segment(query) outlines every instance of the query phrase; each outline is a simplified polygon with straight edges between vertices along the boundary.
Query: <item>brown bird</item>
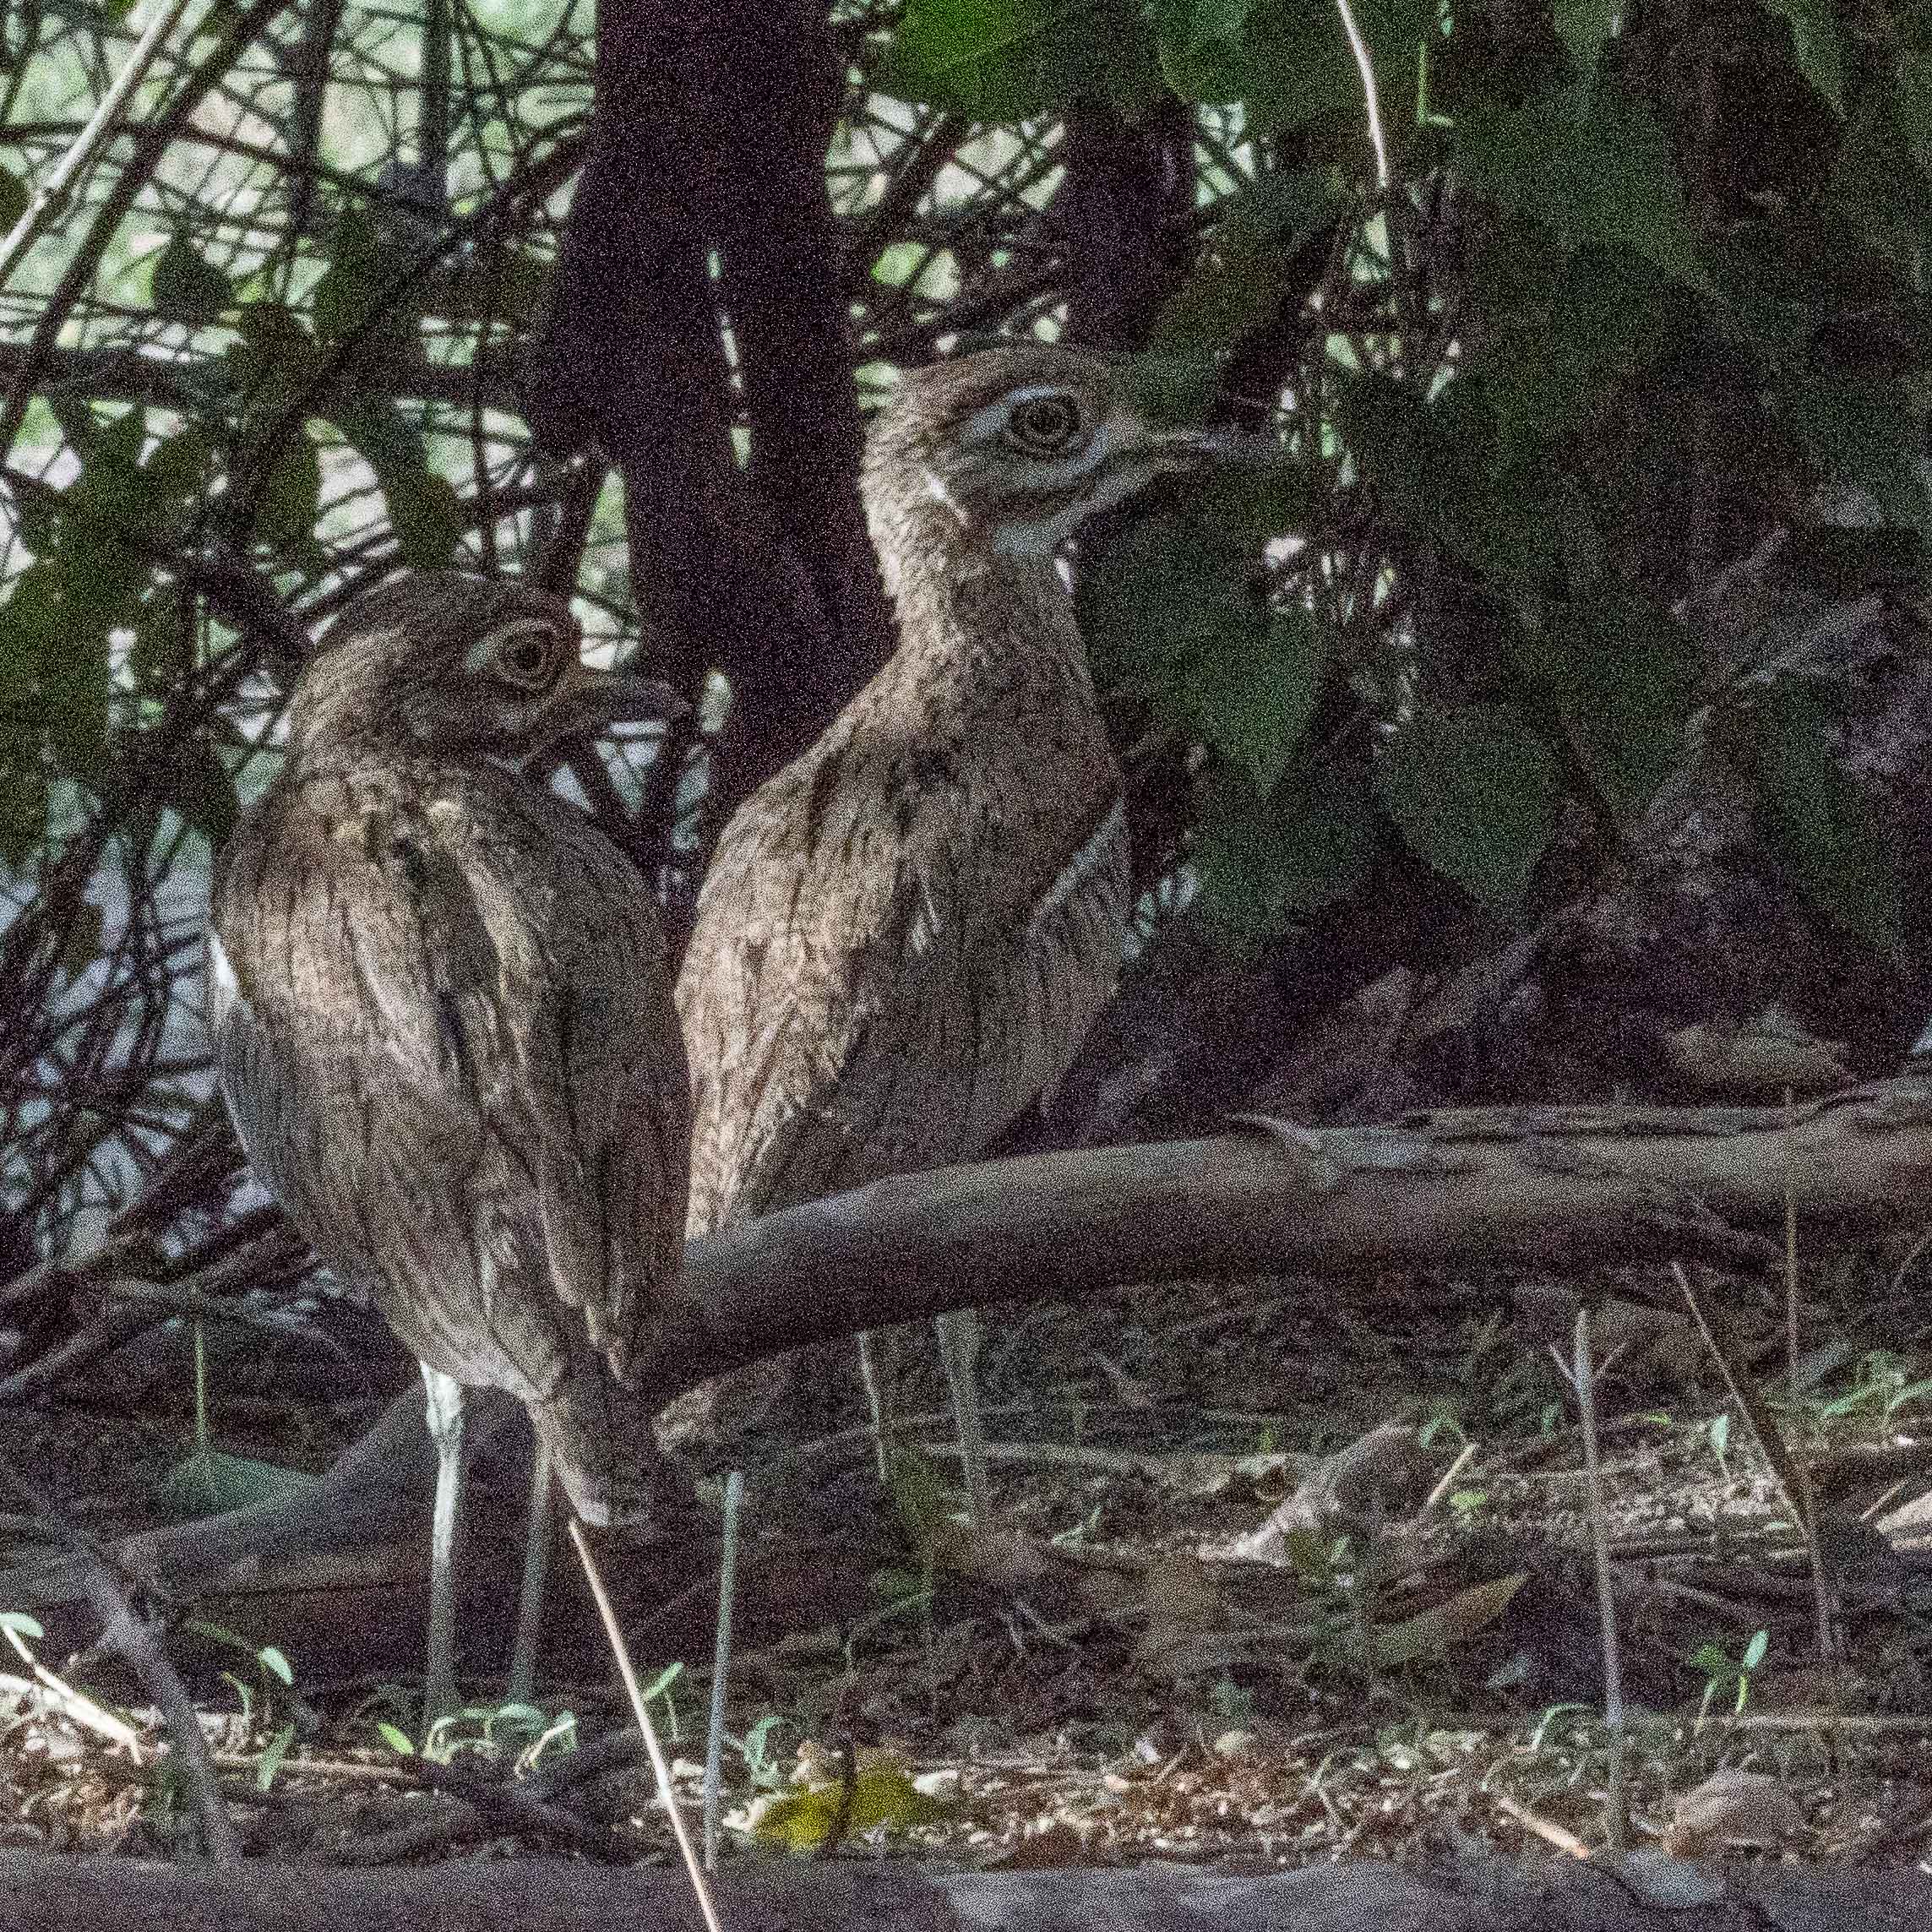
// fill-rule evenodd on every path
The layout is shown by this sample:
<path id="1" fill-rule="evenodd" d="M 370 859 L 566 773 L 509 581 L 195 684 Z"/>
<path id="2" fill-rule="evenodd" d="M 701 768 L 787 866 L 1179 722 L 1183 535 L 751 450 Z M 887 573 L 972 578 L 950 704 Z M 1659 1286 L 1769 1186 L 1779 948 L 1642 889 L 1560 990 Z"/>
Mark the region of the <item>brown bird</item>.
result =
<path id="1" fill-rule="evenodd" d="M 1258 438 L 1152 425 L 1132 400 L 1130 366 L 1122 360 L 1026 342 L 911 372 L 870 431 L 862 478 L 868 526 L 899 619 L 897 650 L 811 748 L 754 792 L 726 825 L 702 889 L 676 993 L 694 1070 L 692 1234 L 896 1172 L 976 1156 L 1062 1075 L 1116 982 L 1129 906 L 1129 850 L 1119 768 L 1106 734 L 1056 551 L 1080 523 L 1167 472 L 1254 449 Z M 942 1349 L 961 1418 L 971 1510 L 982 1506 L 970 1362 L 977 1328 L 969 1316 L 942 1319 Z"/>
<path id="2" fill-rule="evenodd" d="M 463 1390 L 493 1385 L 520 1399 L 578 1516 L 594 1526 L 635 1520 L 648 1510 L 660 1467 L 647 1412 L 626 1386 L 627 1371 L 680 1264 L 688 1176 L 688 1079 L 656 906 L 645 879 L 587 820 L 515 766 L 558 741 L 667 708 L 663 686 L 585 666 L 568 607 L 530 589 L 446 573 L 395 580 L 348 609 L 314 650 L 293 690 L 281 772 L 239 823 L 216 868 L 207 950 L 210 1018 L 222 1092 L 254 1169 L 331 1268 L 363 1287 L 423 1367 L 438 1467 L 427 1700 L 431 1718 L 453 1707 L 453 1553 L 461 1492 Z"/>

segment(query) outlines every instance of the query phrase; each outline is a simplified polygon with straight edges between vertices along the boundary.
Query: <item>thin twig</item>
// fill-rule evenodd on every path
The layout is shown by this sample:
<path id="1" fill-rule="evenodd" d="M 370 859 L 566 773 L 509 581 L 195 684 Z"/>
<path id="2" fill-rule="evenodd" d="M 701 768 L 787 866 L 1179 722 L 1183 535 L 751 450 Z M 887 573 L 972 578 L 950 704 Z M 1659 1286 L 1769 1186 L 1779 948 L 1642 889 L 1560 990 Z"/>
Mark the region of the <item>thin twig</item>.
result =
<path id="1" fill-rule="evenodd" d="M 1418 1513 L 1418 1522 L 1425 1518 L 1437 1507 L 1477 1454 L 1478 1446 L 1475 1441 L 1466 1442 L 1450 1467 L 1432 1488 Z"/>
<path id="2" fill-rule="evenodd" d="M 1369 139 L 1375 155 L 1377 186 L 1386 195 L 1392 178 L 1380 111 L 1377 84 L 1371 52 L 1353 15 L 1349 0 L 1336 0 L 1336 5 L 1362 79 L 1365 100 Z"/>
<path id="3" fill-rule="evenodd" d="M 719 1597 L 703 1788 L 704 1864 L 708 1873 L 716 1870 L 721 1772 L 721 1753 L 730 1661 L 739 1524 L 744 1485 L 743 1472 L 734 1469 L 728 1475 L 724 1494 Z"/>
<path id="4" fill-rule="evenodd" d="M 50 220 L 64 207 L 75 180 L 112 130 L 126 102 L 144 76 L 164 40 L 178 26 L 192 0 L 171 0 L 155 16 L 136 42 L 124 66 L 112 80 L 91 116 L 69 147 L 33 193 L 24 212 L 0 245 L 0 287 L 3 287 L 13 270 Z"/>
<path id="5" fill-rule="evenodd" d="M 1592 1856 L 1587 1844 L 1568 1829 L 1535 1813 L 1506 1794 L 1497 1794 L 1494 1802 L 1498 1810 L 1522 1826 L 1529 1832 L 1570 1857 L 1586 1861 Z"/>
<path id="6" fill-rule="evenodd" d="M 152 1625 L 137 1614 L 112 1564 L 95 1543 L 67 1524 L 52 1504 L 4 1456 L 0 1456 L 0 1479 L 83 1564 L 86 1592 L 102 1627 L 102 1643 L 131 1666 L 160 1709 L 210 1858 L 220 1864 L 239 1864 L 243 1856 L 241 1842 L 226 1807 L 197 1711 L 177 1672 L 156 1640 Z"/>
<path id="7" fill-rule="evenodd" d="M 1754 1435 L 1803 1537 L 1810 1569 L 1820 1659 L 1835 1704 L 1838 1696 L 1837 1608 L 1818 1532 L 1815 1501 L 1807 1472 L 1793 1458 L 1752 1381 L 1740 1363 L 1717 1309 L 1705 1305 L 1685 1266 L 1673 1261 L 1671 1271 L 1737 1405 Z"/>
<path id="8" fill-rule="evenodd" d="M 1705 1301 L 1682 1262 L 1672 1262 L 1671 1273 L 1701 1331 L 1735 1405 L 1755 1438 L 1798 1528 L 1809 1537 L 1810 1527 L 1804 1485 L 1786 1444 L 1739 1359 L 1720 1310 Z"/>
<path id="9" fill-rule="evenodd" d="M 1794 1141 L 1791 1129 L 1795 1124 L 1795 1103 L 1793 1089 L 1788 1086 L 1783 1095 L 1787 1130 L 1783 1139 L 1783 1192 L 1787 1345 L 1790 1390 L 1796 1393 L 1800 1362 L 1799 1302 Z"/>
<path id="10" fill-rule="evenodd" d="M 723 1932 L 696 1848 L 693 1844 L 678 1804 L 667 1762 L 649 1713 L 619 1622 L 580 1522 L 573 1518 L 569 1532 L 595 1601 L 623 1683 L 651 1762 L 661 1804 L 668 1818 L 708 1932 Z"/>
<path id="11" fill-rule="evenodd" d="M 1610 1774 L 1606 1804 L 1606 1824 L 1611 1850 L 1620 1855 L 1628 1849 L 1627 1747 L 1617 1624 L 1598 1448 L 1589 1308 L 1586 1304 L 1578 1311 L 1575 1331 L 1573 1376 L 1582 1433 L 1593 1559 L 1598 1597 L 1604 1680 L 1604 1721 L 1610 1750 Z"/>

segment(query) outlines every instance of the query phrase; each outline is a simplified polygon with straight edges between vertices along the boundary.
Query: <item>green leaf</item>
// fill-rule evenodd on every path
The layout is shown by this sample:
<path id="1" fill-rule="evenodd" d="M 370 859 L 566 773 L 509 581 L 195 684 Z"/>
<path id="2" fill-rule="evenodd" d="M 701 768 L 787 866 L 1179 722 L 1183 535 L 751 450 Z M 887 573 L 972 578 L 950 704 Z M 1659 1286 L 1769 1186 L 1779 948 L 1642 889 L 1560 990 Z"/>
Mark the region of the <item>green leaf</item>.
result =
<path id="1" fill-rule="evenodd" d="M 1831 477 L 1868 488 L 1890 521 L 1932 534 L 1932 504 L 1924 465 L 1925 408 L 1899 384 L 1872 377 L 1797 375 L 1787 378 L 1776 391 L 1775 405 L 1815 462 Z"/>
<path id="2" fill-rule="evenodd" d="M 1310 718 L 1320 690 L 1326 657 L 1325 640 L 1306 611 L 1294 607 L 1276 613 L 1265 626 L 1244 625 L 1229 633 L 1192 666 L 1183 688 L 1186 711 L 1207 743 L 1245 772 L 1260 794 L 1270 793 L 1284 774 Z"/>
<path id="3" fill-rule="evenodd" d="M 639 1694 L 642 1700 L 647 1702 L 665 1695 L 684 1673 L 684 1666 L 681 1659 L 662 1667 L 656 1676 L 644 1684 Z"/>
<path id="4" fill-rule="evenodd" d="M 177 1519 L 196 1518 L 256 1504 L 286 1499 L 315 1488 L 316 1478 L 306 1472 L 250 1458 L 240 1457 L 199 1448 L 171 1469 L 158 1485 L 155 1501 L 163 1510 Z"/>
<path id="5" fill-rule="evenodd" d="M 1159 93 L 1152 49 L 1136 8 L 1124 0 L 907 0 L 898 26 L 868 76 L 873 85 L 886 94 L 952 111 L 980 121 L 1016 122 L 1064 108 L 1082 98 L 1102 98 L 1129 110 L 1148 105 Z"/>
<path id="6" fill-rule="evenodd" d="M 226 842 L 239 814 L 240 803 L 233 779 L 206 737 L 194 734 L 181 745 L 169 773 L 167 802 L 186 822 L 218 849 Z"/>
<path id="7" fill-rule="evenodd" d="M 1894 66 L 1893 117 L 1913 163 L 1921 174 L 1932 177 L 1932 52 L 1908 52 L 1897 55 Z"/>
<path id="8" fill-rule="evenodd" d="M 101 758 L 107 747 L 111 702 L 111 678 L 106 637 L 89 637 L 84 632 L 71 639 L 55 671 L 42 686 L 43 723 L 57 770 L 92 785 L 102 777 Z"/>
<path id="9" fill-rule="evenodd" d="M 1572 601 L 1549 608 L 1539 633 L 1522 638 L 1517 650 L 1532 677 L 1549 692 L 1579 762 L 1619 824 L 1630 825 L 1684 761 L 1684 731 L 1700 687 L 1697 654 L 1672 616 L 1635 590 L 1606 580 Z"/>
<path id="10" fill-rule="evenodd" d="M 279 1728 L 264 1747 L 257 1765 L 255 1779 L 257 1789 L 265 1793 L 271 1789 L 274 1781 L 296 1738 L 296 1726 L 291 1722 L 286 1722 Z"/>
<path id="11" fill-rule="evenodd" d="M 1434 539 L 1494 583 L 1510 588 L 1540 588 L 1559 570 L 1560 531 L 1539 500 L 1548 479 L 1540 468 L 1527 477 L 1499 462 L 1496 428 L 1483 384 L 1469 381 L 1451 382 L 1428 400 L 1386 375 L 1374 373 L 1348 384 L 1339 398 L 1337 425 L 1380 500 L 1407 526 Z"/>
<path id="12" fill-rule="evenodd" d="M 1151 330 L 1149 347 L 1156 351 L 1182 347 L 1227 349 L 1280 309 L 1293 259 L 1314 235 L 1336 220 L 1345 203 L 1341 178 L 1333 170 L 1268 176 L 1223 204 L 1189 279 L 1164 304 Z"/>
<path id="13" fill-rule="evenodd" d="M 298 425 L 269 471 L 253 499 L 253 534 L 259 541 L 284 548 L 300 545 L 313 537 L 319 510 L 321 474 L 318 454 L 304 426 Z"/>
<path id="14" fill-rule="evenodd" d="M 444 477 L 425 470 L 393 470 L 381 477 L 389 522 L 403 560 L 419 569 L 446 569 L 454 558 L 465 528 L 461 499 L 454 487 Z"/>
<path id="15" fill-rule="evenodd" d="M 1455 132 L 1454 143 L 1471 185 L 1500 205 L 1537 220 L 1570 246 L 1592 242 L 1647 259 L 1673 280 L 1701 290 L 1707 287 L 1684 195 L 1667 139 L 1646 104 L 1607 85 L 1592 90 L 1569 90 L 1509 107 L 1478 106 L 1467 112 Z"/>
<path id="16" fill-rule="evenodd" d="M 1628 0 L 1554 0 L 1554 14 L 1556 31 L 1564 42 L 1578 79 L 1586 84 L 1593 83 L 1603 46 L 1619 33 Z"/>
<path id="17" fill-rule="evenodd" d="M 260 435 L 264 423 L 276 422 L 306 390 L 318 367 L 318 347 L 305 323 L 284 304 L 262 301 L 241 303 L 235 321 L 238 339 L 226 353 L 245 425 Z"/>
<path id="18" fill-rule="evenodd" d="M 315 339 L 307 323 L 286 305 L 278 302 L 261 300 L 240 303 L 235 324 L 240 340 L 238 346 L 247 356 L 264 368 L 289 361 L 307 365 L 315 362 Z"/>
<path id="19" fill-rule="evenodd" d="M 1511 706 L 1470 705 L 1421 712 L 1401 728 L 1376 763 L 1374 783 L 1385 807 L 1412 848 L 1427 862 L 1491 907 L 1507 912 L 1520 905 L 1535 868 L 1555 830 L 1562 797 L 1559 762 L 1551 748 Z"/>
<path id="20" fill-rule="evenodd" d="M 1274 937 L 1293 921 L 1355 891 L 1367 873 L 1377 843 L 1374 809 L 1353 774 L 1320 770 L 1282 783 L 1270 797 L 1261 797 L 1244 780 L 1232 776 L 1218 787 L 1204 816 L 1202 829 L 1190 855 L 1199 880 L 1203 911 L 1237 944 L 1255 944 Z"/>
<path id="21" fill-rule="evenodd" d="M 50 791 L 46 775 L 39 762 L 37 744 L 23 743 L 6 719 L 3 701 L 0 701 L 0 864 L 17 873 L 45 846 L 49 837 Z"/>
<path id="22" fill-rule="evenodd" d="M 0 237 L 10 231 L 26 211 L 30 199 L 29 191 L 19 177 L 5 169 L 0 169 Z"/>
<path id="23" fill-rule="evenodd" d="M 199 324 L 217 321 L 234 303 L 233 290 L 226 275 L 201 255 L 186 235 L 177 232 L 155 259 L 151 273 L 150 299 L 155 313 L 168 318 Z"/>
<path id="24" fill-rule="evenodd" d="M 1290 468 L 1281 479 L 1268 472 L 1223 479 L 1187 511 L 1146 518 L 1129 531 L 1088 574 L 1080 593 L 1082 625 L 1094 662 L 1104 678 L 1140 688 L 1189 725 L 1210 746 L 1244 770 L 1262 795 L 1271 790 L 1286 769 L 1319 696 L 1325 661 L 1325 641 L 1302 609 L 1272 611 L 1254 580 L 1261 544 L 1287 528 L 1283 487 L 1299 498 L 1306 481 Z"/>
<path id="25" fill-rule="evenodd" d="M 1812 88 L 1842 117 L 1845 112 L 1843 56 L 1834 0 L 1762 0 L 1768 11 L 1787 20 L 1791 30 L 1797 66 Z"/>
<path id="26" fill-rule="evenodd" d="M 837 1828 L 855 1835 L 883 1827 L 900 1831 L 941 1821 L 951 1815 L 952 1807 L 944 1800 L 920 1792 L 906 1767 L 883 1753 L 867 1753 L 858 1766 L 849 1793 L 839 1782 L 816 1784 L 763 1800 L 755 1807 L 751 1827 L 753 1837 L 803 1855 L 825 1844 Z"/>
<path id="27" fill-rule="evenodd" d="M 458 259 L 438 284 L 426 289 L 427 306 L 454 320 L 514 323 L 534 328 L 547 313 L 552 295 L 553 266 L 547 259 L 506 245 L 479 247 L 476 253 Z"/>
<path id="28" fill-rule="evenodd" d="M 38 1621 L 27 1613 L 15 1610 L 0 1610 L 0 1631 L 32 1641 L 43 1641 L 45 1634 L 44 1630 Z"/>
<path id="29" fill-rule="evenodd" d="M 387 1720 L 379 1720 L 377 1724 L 378 1733 L 394 1752 L 400 1756 L 412 1757 L 416 1754 L 413 1740 L 398 1727 Z"/>
<path id="30" fill-rule="evenodd" d="M 62 494 L 63 542 L 68 542 L 75 528 L 144 536 L 151 535 L 151 514 L 155 494 L 154 476 L 143 471 L 139 460 L 146 442 L 145 413 L 138 407 L 128 410 L 101 427 L 84 457 L 81 476 Z"/>
<path id="31" fill-rule="evenodd" d="M 1902 886 L 1894 848 L 1864 792 L 1842 770 L 1831 751 L 1826 713 L 1810 683 L 1787 676 L 1775 681 L 1752 707 L 1747 725 L 1758 776 L 1758 813 L 1767 835 L 1812 905 L 1841 930 L 1882 951 L 1893 952 L 1902 942 Z"/>
<path id="32" fill-rule="evenodd" d="M 143 472 L 155 496 L 172 503 L 197 503 L 204 498 L 217 454 L 215 438 L 208 426 L 191 422 L 179 431 L 159 442 L 143 464 Z"/>
<path id="33" fill-rule="evenodd" d="M 892 1447 L 888 1460 L 889 1491 L 901 1525 L 915 1548 L 927 1548 L 950 1519 L 950 1499 L 938 1466 L 929 1458 L 903 1445 Z"/>
<path id="34" fill-rule="evenodd" d="M 1084 576 L 1078 593 L 1082 630 L 1097 667 L 1107 681 L 1124 682 L 1146 693 L 1178 694 L 1190 680 L 1195 667 L 1236 647 L 1233 639 L 1268 624 L 1268 607 L 1249 580 L 1250 558 L 1229 536 L 1199 515 L 1170 512 L 1140 519 Z"/>
<path id="35" fill-rule="evenodd" d="M 276 1646 L 263 1646 L 257 1652 L 258 1660 L 265 1672 L 277 1678 L 286 1686 L 292 1687 L 293 1680 L 292 1668 L 285 1652 Z"/>
<path id="36" fill-rule="evenodd" d="M 84 900 L 73 907 L 62 936 L 60 970 L 63 982 L 72 983 L 101 959 L 106 921 L 106 908 L 95 901 Z"/>
<path id="37" fill-rule="evenodd" d="M 372 467 L 384 492 L 390 524 L 404 560 L 418 568 L 438 569 L 449 565 L 465 530 L 460 499 L 451 483 L 429 470 L 422 433 L 400 409 L 385 399 L 366 396 L 349 405 L 332 408 L 331 413 L 350 443 Z"/>
<path id="38" fill-rule="evenodd" d="M 45 797 L 36 780 L 43 747 L 63 775 L 90 781 L 100 776 L 109 717 L 110 690 L 106 622 L 87 579 L 96 552 L 94 540 L 65 534 L 57 557 L 35 563 L 16 578 L 0 612 L 0 716 L 6 785 L 23 786 L 22 804 L 32 801 L 33 819 L 9 818 L 3 841 L 10 862 L 19 863 L 45 832 Z"/>
<path id="39" fill-rule="evenodd" d="M 1828 197 L 1882 256 L 1908 261 L 1927 247 L 1929 204 L 1927 180 L 1917 157 L 1927 128 L 1913 111 L 1913 92 L 1902 68 L 1897 95 L 1889 106 L 1876 90 L 1869 90 L 1851 116 L 1833 167 Z"/>
<path id="40" fill-rule="evenodd" d="M 1528 1571 L 1519 1571 L 1461 1591 L 1449 1599 L 1399 1624 L 1374 1630 L 1371 1645 L 1374 1663 L 1380 1668 L 1391 1668 L 1448 1649 L 1471 1638 L 1503 1614 L 1528 1578 Z"/>
<path id="41" fill-rule="evenodd" d="M 1539 461 L 1554 441 L 1586 424 L 1622 383 L 1652 363 L 1666 346 L 1666 285 L 1652 264 L 1636 256 L 1592 245 L 1573 250 L 1535 245 L 1538 231 L 1523 223 L 1509 223 L 1479 260 L 1472 280 L 1472 298 L 1493 323 L 1472 373 L 1494 412 L 1500 442 L 1512 461 Z"/>
<path id="42" fill-rule="evenodd" d="M 1366 164 L 1363 83 L 1340 18 L 1331 7 L 1293 0 L 1151 0 L 1150 10 L 1158 38 L 1161 68 L 1170 87 L 1184 99 L 1206 103 L 1243 102 L 1249 110 L 1249 133 L 1289 133 L 1326 119 L 1342 133 L 1352 155 Z M 1431 0 L 1356 0 L 1352 10 L 1378 77 L 1385 128 L 1398 141 L 1414 117 L 1412 90 L 1421 46 L 1439 35 L 1438 9 Z"/>
<path id="43" fill-rule="evenodd" d="M 330 266 L 312 290 L 307 308 L 318 340 L 335 345 L 352 335 L 378 333 L 412 337 L 416 328 L 415 288 L 410 279 L 411 259 L 405 252 L 384 241 L 373 224 L 360 210 L 351 210 L 339 219 L 331 238 Z"/>

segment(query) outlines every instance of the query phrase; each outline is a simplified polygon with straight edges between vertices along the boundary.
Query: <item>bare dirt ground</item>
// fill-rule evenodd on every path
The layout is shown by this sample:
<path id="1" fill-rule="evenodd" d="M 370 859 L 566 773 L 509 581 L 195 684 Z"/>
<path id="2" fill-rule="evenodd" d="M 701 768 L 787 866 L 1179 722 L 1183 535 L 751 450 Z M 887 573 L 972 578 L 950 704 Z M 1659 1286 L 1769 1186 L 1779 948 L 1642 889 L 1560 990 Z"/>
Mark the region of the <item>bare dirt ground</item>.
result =
<path id="1" fill-rule="evenodd" d="M 1570 1285 L 1521 1281 L 1177 1286 L 1091 1309 L 1054 1309 L 990 1321 L 980 1373 L 992 1442 L 992 1521 L 964 1526 L 928 1340 L 907 1331 L 895 1349 L 905 1451 L 882 1495 L 850 1364 L 831 1353 L 805 1374 L 788 1443 L 724 1445 L 748 1471 L 747 1576 L 724 1761 L 727 1858 L 836 1848 L 968 1864 L 1095 1864 L 1152 1857 L 1254 1866 L 1355 1854 L 1418 1859 L 1477 1844 L 1547 1857 L 1602 1846 L 1611 1760 L 1578 1407 L 1544 1341 L 1570 1342 Z M 1619 1627 L 1633 1841 L 1688 1852 L 1932 1867 L 1932 1594 L 1918 1500 L 1932 1486 L 1932 1345 L 1921 1260 L 1902 1251 L 1830 1257 L 1806 1267 L 1793 1378 L 1778 1287 L 1717 1282 L 1778 1431 L 1809 1476 L 1820 1524 L 1822 1591 L 1786 1498 L 1665 1276 L 1592 1283 L 1599 1304 L 1603 1477 Z M 669 1839 L 600 1657 L 560 1645 L 535 1707 L 503 1706 L 500 1680 L 424 1749 L 406 1667 L 360 1673 L 277 1646 L 271 1626 L 192 1678 L 231 1809 L 251 1851 L 370 1864 L 538 1847 L 617 1859 L 667 1854 Z M 99 1659 L 59 1657 L 17 1620 L 0 1656 L 0 1844 L 170 1853 L 194 1832 L 156 1717 Z M 190 1442 L 188 1406 L 164 1373 L 130 1413 L 0 1412 L 0 1448 L 101 1537 L 152 1521 L 156 1486 Z M 314 1467 L 373 1414 L 376 1395 L 356 1388 L 326 1407 L 255 1352 L 210 1376 L 217 1445 Z M 654 1700 L 685 1793 L 695 1801 L 710 1679 L 707 1619 L 639 1629 L 641 1674 L 681 1666 Z M 388 1632 L 412 1653 L 419 1625 Z M 32 1529 L 0 1518 L 0 1543 Z"/>

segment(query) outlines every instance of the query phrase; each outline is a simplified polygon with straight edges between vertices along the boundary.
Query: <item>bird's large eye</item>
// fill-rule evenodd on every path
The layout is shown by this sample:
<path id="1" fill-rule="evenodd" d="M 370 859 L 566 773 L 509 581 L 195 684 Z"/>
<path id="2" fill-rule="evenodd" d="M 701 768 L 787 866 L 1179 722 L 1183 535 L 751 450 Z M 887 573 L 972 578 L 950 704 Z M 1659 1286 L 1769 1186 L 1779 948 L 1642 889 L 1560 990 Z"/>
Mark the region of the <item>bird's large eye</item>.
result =
<path id="1" fill-rule="evenodd" d="M 1085 427 L 1080 407 L 1074 395 L 1063 392 L 1050 392 L 1025 396 L 1013 404 L 1004 433 L 1005 442 L 1023 454 L 1042 457 L 1064 456 L 1080 441 Z"/>
<path id="2" fill-rule="evenodd" d="M 491 661 L 491 669 L 498 678 L 523 689 L 541 692 L 556 678 L 564 661 L 563 640 L 556 629 L 547 623 L 520 623 L 505 630 L 497 642 Z"/>

